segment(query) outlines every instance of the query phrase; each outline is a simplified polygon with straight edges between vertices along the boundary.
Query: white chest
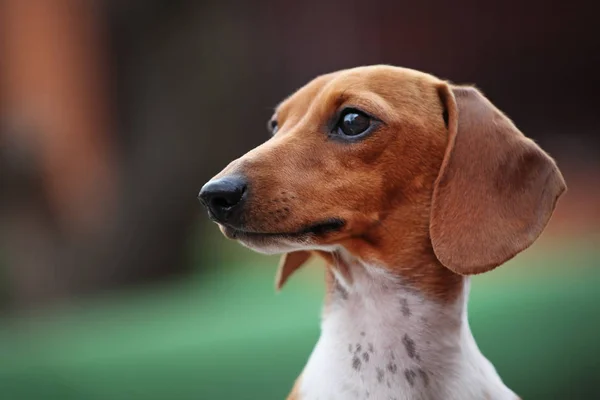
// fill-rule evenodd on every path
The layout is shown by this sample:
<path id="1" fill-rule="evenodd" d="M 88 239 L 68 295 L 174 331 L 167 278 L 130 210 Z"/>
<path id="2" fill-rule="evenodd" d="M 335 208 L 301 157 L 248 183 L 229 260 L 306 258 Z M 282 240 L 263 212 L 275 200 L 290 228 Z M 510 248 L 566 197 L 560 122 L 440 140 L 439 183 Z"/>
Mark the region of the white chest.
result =
<path id="1" fill-rule="evenodd" d="M 302 375 L 300 389 L 300 400 L 374 399 L 379 400 L 438 399 L 450 400 L 487 399 L 516 399 L 515 395 L 502 384 L 493 367 L 480 353 L 471 335 L 464 310 L 465 303 L 463 298 L 454 306 L 443 306 L 424 299 L 419 294 L 391 281 L 388 277 L 378 273 L 374 275 L 364 270 L 352 272 L 355 279 L 352 285 L 338 291 L 327 308 L 322 323 L 322 333 Z"/>

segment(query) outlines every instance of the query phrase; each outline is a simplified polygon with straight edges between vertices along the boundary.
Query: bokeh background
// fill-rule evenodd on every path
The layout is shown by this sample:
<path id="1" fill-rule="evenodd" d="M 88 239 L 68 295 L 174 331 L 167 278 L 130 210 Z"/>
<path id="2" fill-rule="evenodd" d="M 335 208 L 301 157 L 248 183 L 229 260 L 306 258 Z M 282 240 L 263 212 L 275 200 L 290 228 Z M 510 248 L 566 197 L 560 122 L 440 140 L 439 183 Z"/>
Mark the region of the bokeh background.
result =
<path id="1" fill-rule="evenodd" d="M 486 1 L 447 2 L 437 1 L 329 1 L 35 0 L 1 0 L 0 9 L 0 398 L 8 400 L 51 399 L 97 400 L 136 399 L 283 399 L 301 370 L 317 338 L 324 269 L 317 263 L 301 270 L 280 295 L 272 287 L 277 259 L 256 255 L 221 237 L 195 199 L 201 185 L 230 161 L 268 138 L 265 125 L 275 104 L 318 74 L 358 65 L 386 63 L 423 70 L 458 83 L 476 83 L 489 98 L 556 159 L 570 186 L 545 233 L 534 246 L 500 269 L 474 279 L 469 315 L 476 340 L 510 387 L 526 399 L 600 399 L 600 77 L 600 40 L 594 2 Z"/>

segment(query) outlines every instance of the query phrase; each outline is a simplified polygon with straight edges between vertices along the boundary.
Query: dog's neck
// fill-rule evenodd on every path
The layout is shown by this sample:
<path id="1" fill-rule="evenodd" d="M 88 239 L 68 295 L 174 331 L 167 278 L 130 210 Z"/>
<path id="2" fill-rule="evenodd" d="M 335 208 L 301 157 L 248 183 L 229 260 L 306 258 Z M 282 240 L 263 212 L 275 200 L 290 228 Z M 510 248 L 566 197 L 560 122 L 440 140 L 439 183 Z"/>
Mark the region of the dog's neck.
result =
<path id="1" fill-rule="evenodd" d="M 297 385 L 298 399 L 304 400 L 327 399 L 393 399 L 397 400 L 420 399 L 517 399 L 516 395 L 505 386 L 488 360 L 480 353 L 469 328 L 466 311 L 469 281 L 464 278 L 460 295 L 451 305 L 424 298 L 418 291 L 404 285 L 402 280 L 387 273 L 382 269 L 352 260 L 348 265 L 352 282 L 333 270 L 329 284 L 329 291 L 323 316 L 321 336 Z"/>

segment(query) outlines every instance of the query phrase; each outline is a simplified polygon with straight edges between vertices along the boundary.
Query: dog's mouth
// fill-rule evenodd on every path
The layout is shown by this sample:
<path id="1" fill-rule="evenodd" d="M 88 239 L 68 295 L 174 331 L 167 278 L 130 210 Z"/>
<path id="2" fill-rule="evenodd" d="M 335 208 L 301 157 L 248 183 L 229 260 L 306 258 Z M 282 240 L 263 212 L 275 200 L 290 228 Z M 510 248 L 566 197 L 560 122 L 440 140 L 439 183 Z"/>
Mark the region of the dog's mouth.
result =
<path id="1" fill-rule="evenodd" d="M 221 225 L 224 233 L 229 239 L 240 240 L 265 239 L 269 238 L 294 239 L 313 236 L 314 237 L 320 237 L 332 233 L 340 231 L 346 224 L 345 221 L 339 218 L 330 218 L 325 220 L 309 225 L 299 230 L 290 232 L 266 232 L 247 230 L 233 227 L 226 225 Z"/>

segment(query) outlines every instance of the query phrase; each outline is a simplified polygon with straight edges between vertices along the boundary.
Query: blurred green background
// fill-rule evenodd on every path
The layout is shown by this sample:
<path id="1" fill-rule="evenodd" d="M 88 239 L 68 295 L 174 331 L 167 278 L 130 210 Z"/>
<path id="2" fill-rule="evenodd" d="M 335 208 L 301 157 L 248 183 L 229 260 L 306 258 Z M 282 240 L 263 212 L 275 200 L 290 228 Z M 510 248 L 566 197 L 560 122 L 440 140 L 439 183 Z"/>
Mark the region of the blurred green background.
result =
<path id="1" fill-rule="evenodd" d="M 0 391 L 5 399 L 280 399 L 285 398 L 317 340 L 320 310 L 324 292 L 323 267 L 315 262 L 297 274 L 280 294 L 275 293 L 273 286 L 276 258 L 255 256 L 217 240 L 218 254 L 229 254 L 211 273 L 162 286 L 115 293 L 24 319 L 3 318 L 0 333 Z M 469 309 L 471 327 L 481 350 L 492 361 L 507 384 L 525 399 L 599 399 L 600 353 L 598 306 L 600 302 L 600 254 L 596 243 L 579 241 L 561 249 L 541 243 L 496 271 L 473 278 Z"/>
<path id="2" fill-rule="evenodd" d="M 458 2 L 379 0 L 234 1 L 176 0 L 35 1 L 2 0 L 0 12 L 0 400 L 282 399 L 287 394 L 317 341 L 324 286 L 322 266 L 315 262 L 298 273 L 279 295 L 273 288 L 276 258 L 259 256 L 223 238 L 195 199 L 200 187 L 226 164 L 268 138 L 265 125 L 277 103 L 318 74 L 360 65 L 386 63 L 422 70 L 457 83 L 475 83 L 504 113 L 555 158 L 569 186 L 543 236 L 529 249 L 498 270 L 473 279 L 469 312 L 474 338 L 508 385 L 525 399 L 600 400 L 600 162 L 600 79 L 600 40 L 594 2 L 577 0 L 566 3 L 509 0 L 498 3 L 472 0 Z"/>

